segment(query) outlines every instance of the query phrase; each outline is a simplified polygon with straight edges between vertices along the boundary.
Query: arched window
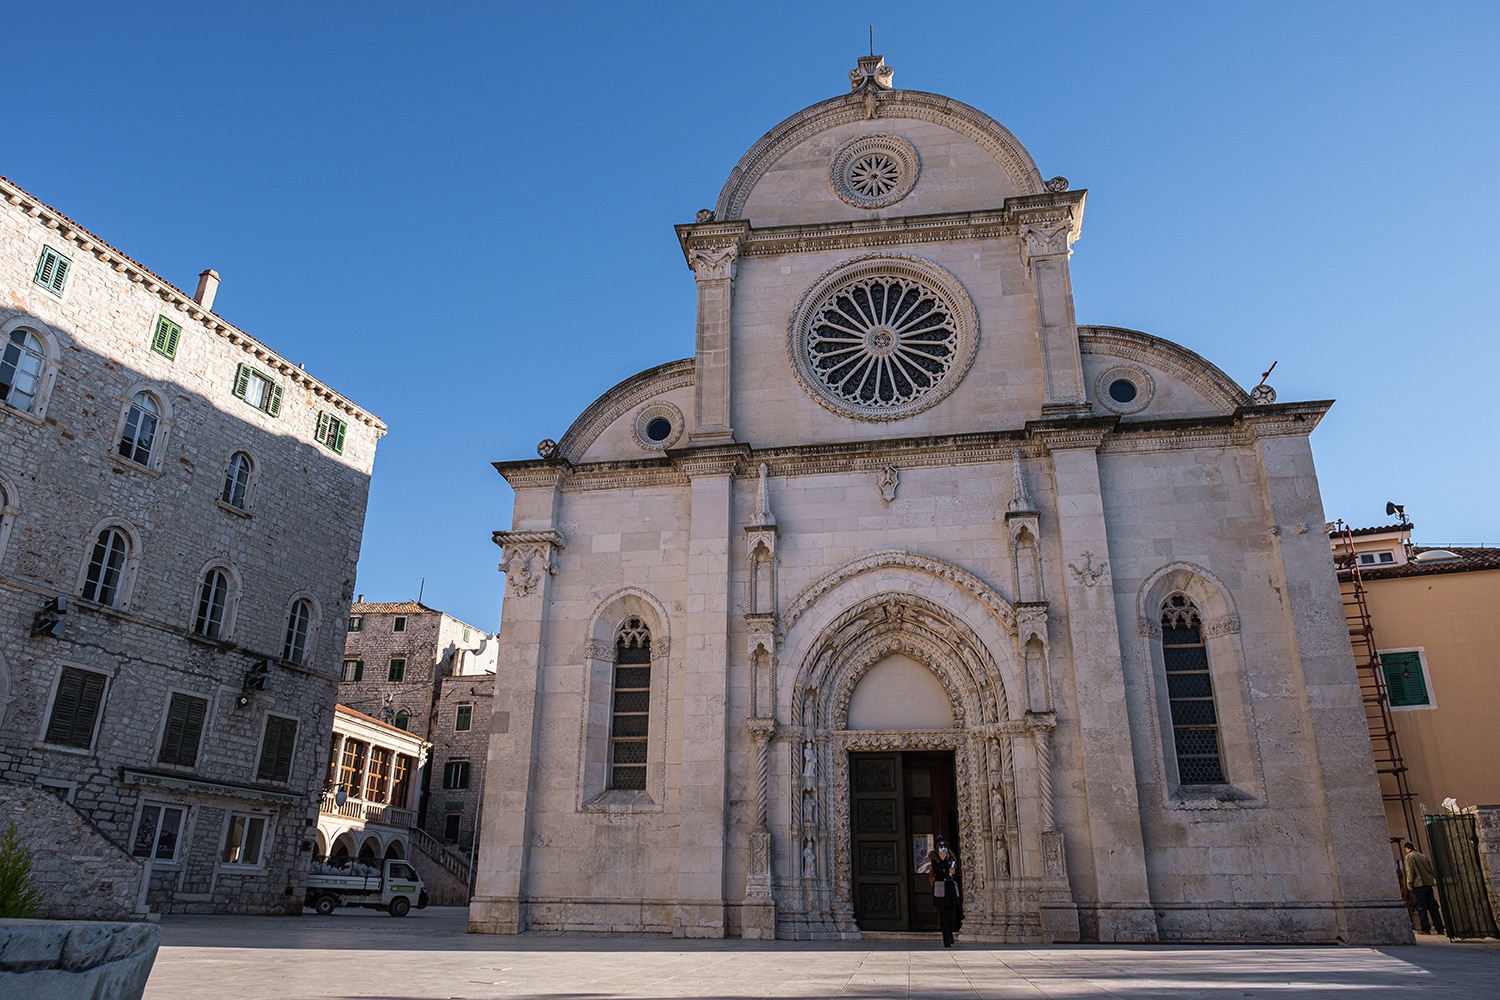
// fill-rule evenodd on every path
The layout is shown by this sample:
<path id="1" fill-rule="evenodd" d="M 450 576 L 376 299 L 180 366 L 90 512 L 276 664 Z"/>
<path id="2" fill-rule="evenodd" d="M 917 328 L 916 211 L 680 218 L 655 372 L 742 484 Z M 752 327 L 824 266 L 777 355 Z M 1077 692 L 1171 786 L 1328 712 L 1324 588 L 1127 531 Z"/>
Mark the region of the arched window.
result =
<path id="1" fill-rule="evenodd" d="M 609 788 L 645 790 L 646 785 L 647 743 L 651 686 L 651 639 L 649 629 L 639 617 L 630 617 L 623 623 L 617 633 L 611 721 Z"/>
<path id="2" fill-rule="evenodd" d="M 312 606 L 308 600 L 297 600 L 293 604 L 289 615 L 282 657 L 286 661 L 297 664 L 302 664 L 306 658 L 310 627 L 312 618 Z"/>
<path id="3" fill-rule="evenodd" d="M 230 578 L 222 568 L 211 568 L 207 572 L 201 584 L 194 626 L 194 632 L 211 639 L 220 639 L 224 634 L 230 595 Z"/>
<path id="4" fill-rule="evenodd" d="M 230 458 L 226 471 L 225 479 L 220 498 L 224 504 L 240 510 L 248 510 L 249 489 L 253 467 L 250 457 L 244 452 L 235 452 Z"/>
<path id="5" fill-rule="evenodd" d="M 1200 614 L 1193 602 L 1185 593 L 1174 592 L 1163 601 L 1161 618 L 1162 646 L 1172 730 L 1180 785 L 1222 784 L 1226 782 L 1222 764 L 1218 718 Z"/>
<path id="6" fill-rule="evenodd" d="M 85 575 L 82 599 L 106 606 L 115 606 L 119 602 L 122 580 L 129 552 L 129 540 L 123 532 L 115 528 L 104 528 L 97 537 Z"/>
<path id="7" fill-rule="evenodd" d="M 0 357 L 0 401 L 25 412 L 33 412 L 46 360 L 40 340 L 31 332 L 25 329 L 16 329 L 11 332 Z"/>
<path id="8" fill-rule="evenodd" d="M 156 400 L 148 392 L 137 392 L 130 400 L 117 450 L 121 457 L 144 466 L 151 466 L 152 449 L 156 439 L 160 413 Z"/>
<path id="9" fill-rule="evenodd" d="M 403 730 L 407 730 L 409 726 L 410 714 L 408 710 L 404 709 L 400 709 L 395 714 L 393 723 L 396 728 Z"/>

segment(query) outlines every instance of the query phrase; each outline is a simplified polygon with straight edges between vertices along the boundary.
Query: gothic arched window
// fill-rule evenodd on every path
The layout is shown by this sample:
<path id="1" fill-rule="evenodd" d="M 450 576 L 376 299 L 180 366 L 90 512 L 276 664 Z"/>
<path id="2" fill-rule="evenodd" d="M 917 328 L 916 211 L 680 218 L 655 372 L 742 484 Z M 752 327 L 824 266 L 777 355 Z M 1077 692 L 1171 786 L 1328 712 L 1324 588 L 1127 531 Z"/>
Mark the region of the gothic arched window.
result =
<path id="1" fill-rule="evenodd" d="M 1203 638 L 1201 617 L 1191 598 L 1179 591 L 1169 595 L 1163 603 L 1161 620 L 1162 646 L 1173 738 L 1180 785 L 1223 784 L 1226 780 L 1222 765 L 1218 719 L 1206 646 Z"/>
<path id="2" fill-rule="evenodd" d="M 623 623 L 617 632 L 611 719 L 609 789 L 646 789 L 647 743 L 651 686 L 651 639 L 649 629 L 639 617 L 630 617 Z"/>

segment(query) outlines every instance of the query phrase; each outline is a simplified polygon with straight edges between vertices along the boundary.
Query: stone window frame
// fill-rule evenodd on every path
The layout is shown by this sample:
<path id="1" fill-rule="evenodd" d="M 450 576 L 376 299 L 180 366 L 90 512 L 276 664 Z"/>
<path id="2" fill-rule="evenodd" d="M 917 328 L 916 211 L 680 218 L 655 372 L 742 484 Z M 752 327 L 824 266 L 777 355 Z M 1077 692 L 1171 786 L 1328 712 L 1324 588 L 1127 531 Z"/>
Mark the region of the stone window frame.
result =
<path id="1" fill-rule="evenodd" d="M 467 732 L 473 729 L 473 703 L 464 703 L 456 706 L 454 725 L 454 732 Z"/>
<path id="2" fill-rule="evenodd" d="M 640 588 L 626 588 L 604 599 L 595 609 L 581 653 L 585 668 L 584 704 L 581 718 L 577 810 L 581 812 L 662 812 L 666 796 L 666 752 L 670 718 L 669 690 L 671 679 L 671 620 L 664 604 Z M 650 631 L 652 648 L 645 790 L 608 788 L 616 641 L 620 624 L 631 617 L 639 617 Z"/>
<path id="3" fill-rule="evenodd" d="M 234 633 L 240 596 L 242 592 L 242 582 L 238 573 L 228 559 L 218 558 L 204 564 L 197 573 L 188 611 L 188 619 L 192 636 L 212 642 L 231 642 Z M 204 590 L 208 583 L 209 574 L 216 571 L 223 573 L 227 580 L 221 621 L 216 635 L 200 630 L 200 613 L 204 598 Z"/>
<path id="4" fill-rule="evenodd" d="M 253 502 L 258 478 L 259 465 L 246 447 L 236 447 L 230 454 L 224 464 L 224 480 L 216 501 L 220 507 L 232 513 L 243 516 L 249 516 Z M 242 459 L 245 472 L 240 504 L 236 504 L 233 499 L 235 492 L 234 488 L 239 482 L 239 478 L 236 474 L 236 459 Z"/>
<path id="5" fill-rule="evenodd" d="M 473 772 L 472 761 L 468 758 L 450 758 L 444 762 L 443 780 L 442 789 L 447 790 L 463 790 L 470 788 Z"/>
<path id="6" fill-rule="evenodd" d="M 404 675 L 407 662 L 407 657 L 391 657 L 388 662 L 387 683 L 397 683 L 404 682 Z"/>
<path id="7" fill-rule="evenodd" d="M 196 771 L 206 738 L 210 735 L 213 699 L 199 692 L 186 689 L 172 688 L 167 691 L 156 742 L 156 752 L 153 759 L 156 765 Z M 204 704 L 191 763 L 182 763 L 180 759 L 166 760 L 162 757 L 167 749 L 168 730 L 171 723 L 173 708 L 179 698 L 195 700 Z"/>
<path id="8" fill-rule="evenodd" d="M 306 591 L 299 591 L 289 598 L 283 619 L 286 624 L 281 660 L 299 666 L 306 666 L 314 657 L 320 635 L 321 623 L 321 610 L 319 604 L 312 594 Z M 299 606 L 305 607 L 307 616 L 300 658 L 289 655 L 296 652 L 292 647 L 294 616 Z"/>
<path id="9" fill-rule="evenodd" d="M 1137 630 L 1141 639 L 1140 662 L 1147 667 L 1141 677 L 1156 756 L 1158 784 L 1163 789 L 1163 805 L 1176 809 L 1260 808 L 1266 806 L 1265 785 L 1238 615 L 1230 590 L 1209 570 L 1191 563 L 1179 562 L 1158 568 L 1142 584 L 1137 595 Z M 1220 761 L 1226 780 L 1223 784 L 1203 785 L 1184 784 L 1179 780 L 1172 731 L 1160 621 L 1163 602 L 1175 591 L 1187 595 L 1198 609 L 1214 695 L 1219 731 Z"/>
<path id="10" fill-rule="evenodd" d="M 151 799 L 142 799 L 138 804 L 132 830 L 130 853 L 132 857 L 146 859 L 155 867 L 179 867 L 183 862 L 183 848 L 189 830 L 191 806 L 181 802 L 169 802 Z M 181 814 L 170 858 L 159 857 L 161 831 L 162 823 L 168 811 L 176 811 Z M 145 855 L 137 853 L 142 825 L 149 809 L 158 809 L 149 851 Z"/>
<path id="11" fill-rule="evenodd" d="M 320 445 L 336 454 L 343 454 L 345 445 L 347 426 L 345 421 L 326 411 L 319 411 L 314 433 L 314 440 Z"/>
<path id="12" fill-rule="evenodd" d="M 5 475 L 0 474 L 0 572 L 3 572 L 4 560 L 14 525 L 20 514 L 19 496 L 11 482 Z"/>
<path id="13" fill-rule="evenodd" d="M 81 600 L 96 607 L 122 611 L 129 611 L 142 557 L 142 546 L 139 531 L 125 519 L 110 517 L 99 522 L 84 537 L 82 546 L 84 554 L 73 592 Z M 94 591 L 92 597 L 86 594 L 89 588 L 89 574 L 96 551 L 105 531 L 113 531 L 123 535 L 126 545 L 126 552 L 112 602 L 97 601 L 98 591 Z"/>
<path id="14" fill-rule="evenodd" d="M 274 418 L 279 416 L 285 387 L 265 371 L 245 363 L 238 363 L 231 393 L 253 408 Z M 262 384 L 263 388 L 252 397 L 251 388 L 252 378 Z"/>
<path id="15" fill-rule="evenodd" d="M 264 871 L 267 867 L 267 843 L 273 843 L 275 813 L 269 810 L 244 807 L 226 810 L 223 829 L 216 855 L 216 868 L 236 872 L 251 872 Z M 229 840 L 236 820 L 245 820 L 245 828 L 239 839 L 238 846 L 242 852 L 248 841 L 249 828 L 257 821 L 262 825 L 255 860 L 246 862 L 228 860 Z"/>
<path id="16" fill-rule="evenodd" d="M 120 398 L 121 406 L 113 438 L 114 444 L 110 452 L 111 461 L 120 467 L 160 474 L 174 421 L 170 403 L 165 393 L 151 383 L 137 383 L 125 389 Z M 154 421 L 143 461 L 137 454 L 142 436 L 140 429 L 143 421 L 136 414 L 148 416 Z M 148 405 L 155 408 L 154 413 L 147 409 Z"/>
<path id="17" fill-rule="evenodd" d="M 340 677 L 340 683 L 354 683 L 362 681 L 364 662 L 362 658 L 346 656 L 342 661 Z M 351 671 L 351 664 L 354 665 Z"/>
<path id="18" fill-rule="evenodd" d="M 403 633 L 407 630 L 408 616 L 404 615 L 396 615 L 393 620 L 393 633 Z"/>
<path id="19" fill-rule="evenodd" d="M 110 672 L 97 667 L 73 661 L 64 660 L 60 662 L 51 683 L 47 703 L 47 708 L 38 735 L 38 744 L 57 752 L 91 756 L 99 736 L 112 685 Z M 101 680 L 98 696 L 93 708 L 94 717 L 87 745 L 81 746 L 75 743 L 55 742 L 49 739 L 64 678 L 70 671 L 76 673 L 86 673 L 98 676 Z"/>
<path id="20" fill-rule="evenodd" d="M 24 410 L 5 399 L 0 400 L 1 411 L 6 415 L 16 414 L 35 423 L 43 422 L 56 380 L 58 371 L 59 345 L 63 339 L 45 324 L 31 317 L 22 315 L 11 319 L 0 326 L 0 357 L 9 346 L 12 334 L 19 329 L 33 335 L 40 347 L 40 368 L 30 406 Z"/>

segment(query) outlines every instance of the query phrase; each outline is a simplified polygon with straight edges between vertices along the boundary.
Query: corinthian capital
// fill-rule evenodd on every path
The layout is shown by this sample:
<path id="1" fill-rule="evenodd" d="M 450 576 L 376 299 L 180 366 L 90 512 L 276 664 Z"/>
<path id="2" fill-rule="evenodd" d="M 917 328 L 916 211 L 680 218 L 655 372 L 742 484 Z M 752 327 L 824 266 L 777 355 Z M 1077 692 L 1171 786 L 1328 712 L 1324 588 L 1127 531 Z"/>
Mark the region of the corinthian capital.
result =
<path id="1" fill-rule="evenodd" d="M 1020 228 L 1024 258 L 1028 263 L 1035 258 L 1065 255 L 1070 252 L 1070 246 L 1076 236 L 1071 218 L 1053 221 L 1022 224 Z"/>
<path id="2" fill-rule="evenodd" d="M 691 248 L 688 252 L 688 262 L 695 272 L 698 281 L 725 279 L 732 279 L 736 272 L 738 252 L 738 246 L 732 244 L 721 246 L 704 246 Z"/>

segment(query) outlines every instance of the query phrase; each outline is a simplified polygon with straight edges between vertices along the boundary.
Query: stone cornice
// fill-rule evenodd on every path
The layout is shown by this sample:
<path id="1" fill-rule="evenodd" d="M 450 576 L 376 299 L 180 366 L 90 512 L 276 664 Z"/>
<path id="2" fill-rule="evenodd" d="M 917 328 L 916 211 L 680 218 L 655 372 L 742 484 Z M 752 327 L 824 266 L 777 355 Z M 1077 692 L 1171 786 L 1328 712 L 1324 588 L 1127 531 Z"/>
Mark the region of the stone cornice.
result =
<path id="1" fill-rule="evenodd" d="M 555 488 L 566 474 L 569 467 L 566 462 L 556 459 L 528 460 L 492 463 L 497 472 L 504 477 L 514 490 L 545 488 Z"/>
<path id="2" fill-rule="evenodd" d="M 1305 436 L 1310 434 L 1333 404 L 1332 400 L 1295 402 L 1242 407 L 1236 413 L 1236 419 L 1244 424 L 1255 437 L 1296 436 Z"/>
<path id="3" fill-rule="evenodd" d="M 749 446 L 741 443 L 735 443 L 682 449 L 669 451 L 669 458 L 689 478 L 713 476 L 733 475 L 741 465 L 749 460 L 751 452 Z"/>
<path id="4" fill-rule="evenodd" d="M 1027 422 L 1027 430 L 1031 437 L 1041 442 L 1049 452 L 1080 449 L 1097 450 L 1119 421 L 1116 416 L 1033 421 Z"/>
<path id="5" fill-rule="evenodd" d="M 81 252 L 89 253 L 121 275 L 177 309 L 209 331 L 219 335 L 272 371 L 382 435 L 387 429 L 383 422 L 271 350 L 255 338 L 202 306 L 192 297 L 5 178 L 0 177 L 0 197 L 56 233 L 59 240 L 76 245 Z"/>

